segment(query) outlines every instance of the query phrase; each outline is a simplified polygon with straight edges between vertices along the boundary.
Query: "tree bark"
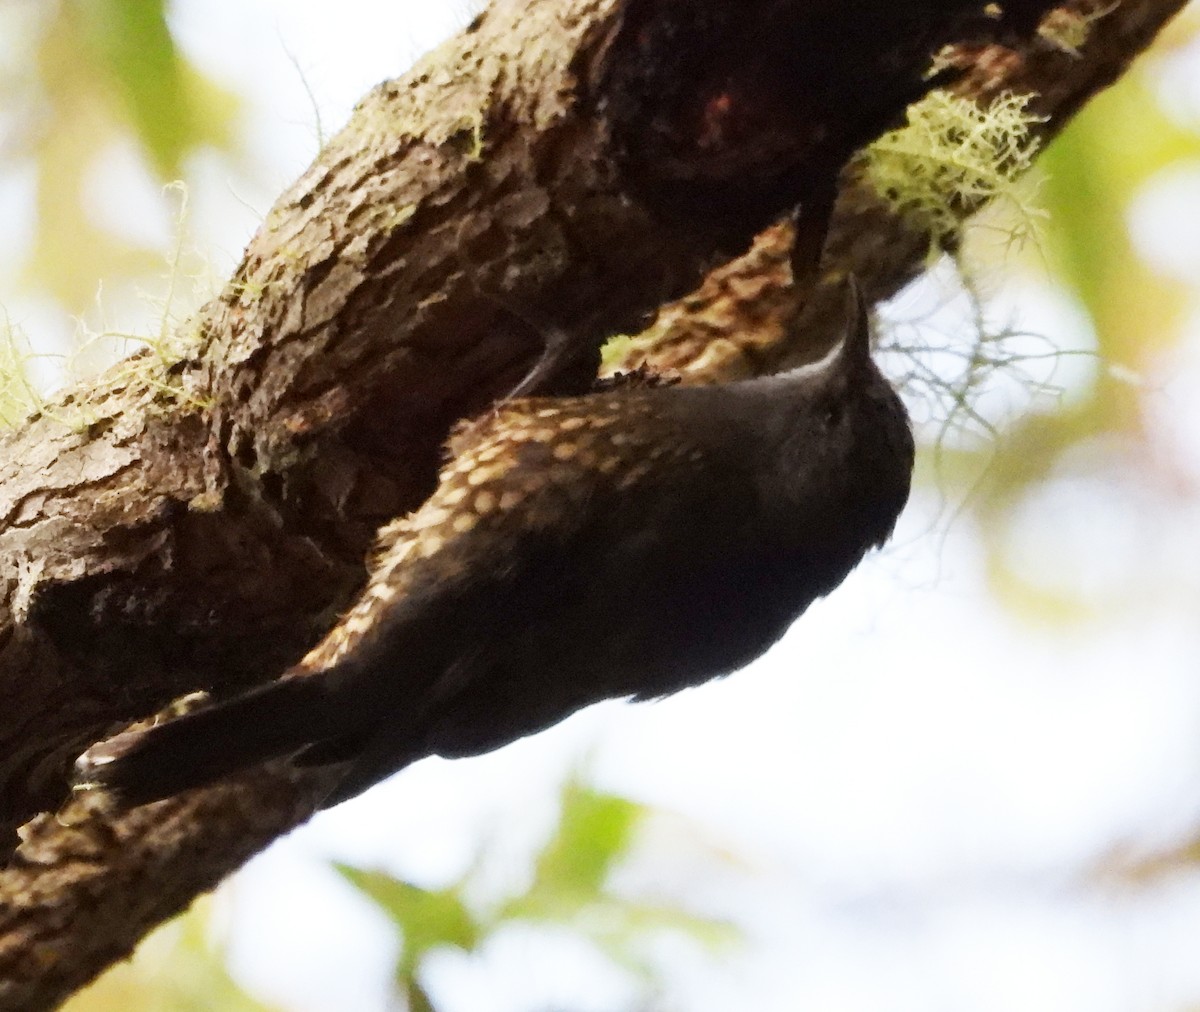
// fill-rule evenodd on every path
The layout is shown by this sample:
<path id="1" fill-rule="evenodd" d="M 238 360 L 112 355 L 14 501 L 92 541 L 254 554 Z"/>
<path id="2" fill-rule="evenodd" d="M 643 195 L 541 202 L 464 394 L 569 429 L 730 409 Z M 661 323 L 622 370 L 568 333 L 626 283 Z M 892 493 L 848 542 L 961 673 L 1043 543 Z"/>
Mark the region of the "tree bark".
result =
<path id="1" fill-rule="evenodd" d="M 463 33 L 363 99 L 349 122 L 271 211 L 226 289 L 191 321 L 192 351 L 168 367 L 145 355 L 57 402 L 0 443 L 0 828 L 20 843 L 0 881 L 0 1008 L 52 1007 L 281 833 L 308 819 L 325 789 L 321 774 L 273 766 L 215 788 L 120 815 L 83 796 L 64 802 L 70 761 L 94 741 L 198 688 L 225 694 L 277 675 L 315 643 L 365 580 L 365 553 L 379 524 L 416 506 L 431 490 L 448 426 L 510 390 L 538 358 L 547 331 L 563 333 L 567 350 L 548 377 L 549 392 L 577 390 L 594 374 L 599 343 L 612 332 L 637 330 L 666 303 L 704 283 L 696 294 L 662 310 L 659 361 L 704 382 L 771 370 L 827 347 L 838 315 L 818 286 L 795 327 L 796 299 L 787 285 L 787 226 L 766 227 L 794 206 L 819 203 L 852 151 L 902 115 L 912 78 L 940 42 L 959 40 L 960 91 L 985 99 L 1006 90 L 1035 92 L 1048 135 L 1125 69 L 1184 0 L 1125 0 L 1095 21 L 1081 58 L 1044 43 L 986 45 L 957 4 L 835 4 L 817 0 L 499 0 Z M 853 269 L 874 298 L 889 294 L 920 271 L 927 245 L 845 172 L 825 268 L 834 276 Z M 1093 14 L 1100 4 L 1073 0 L 1056 16 Z M 1057 5 L 1048 1 L 1021 5 L 1035 16 Z"/>

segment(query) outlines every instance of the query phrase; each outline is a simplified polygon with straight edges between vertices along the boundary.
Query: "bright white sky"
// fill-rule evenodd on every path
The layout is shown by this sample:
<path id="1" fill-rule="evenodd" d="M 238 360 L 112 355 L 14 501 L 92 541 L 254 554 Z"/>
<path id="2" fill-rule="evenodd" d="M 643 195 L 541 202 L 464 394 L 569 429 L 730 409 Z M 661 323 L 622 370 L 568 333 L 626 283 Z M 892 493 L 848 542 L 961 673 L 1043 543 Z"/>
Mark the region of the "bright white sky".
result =
<path id="1" fill-rule="evenodd" d="M 734 919 L 746 930 L 746 945 L 720 960 L 669 947 L 661 955 L 671 987 L 661 1009 L 851 1012 L 1049 1012 L 1166 1009 L 1200 1001 L 1200 963 L 1194 948 L 1200 917 L 1200 876 L 1137 895 L 1085 888 L 1085 867 L 1116 844 L 1163 842 L 1200 820 L 1200 646 L 1195 621 L 1198 512 L 1193 502 L 1179 519 L 1180 532 L 1146 532 L 1117 485 L 1056 492 L 1028 525 L 1021 549 L 1088 584 L 1106 585 L 1113 572 L 1093 566 L 1098 530 L 1121 564 L 1148 548 L 1183 560 L 1175 594 L 1073 636 L 1040 632 L 1003 615 L 987 598 L 980 550 L 966 519 L 930 529 L 944 506 L 925 494 L 908 510 L 892 549 L 863 567 L 831 599 L 814 607 L 770 656 L 727 681 L 651 706 L 604 705 L 490 757 L 456 763 L 428 760 L 297 832 L 255 862 L 232 886 L 236 972 L 256 992 L 299 1012 L 382 1011 L 391 951 L 374 913 L 322 867 L 329 856 L 387 868 L 429 886 L 451 881 L 486 847 L 489 882 L 520 882 L 527 856 L 552 819 L 555 793 L 572 764 L 601 786 L 679 813 L 655 832 L 669 851 L 651 845 L 624 877 L 630 887 L 681 898 L 701 912 Z M 191 192 L 196 240 L 224 274 L 273 197 L 302 170 L 316 149 L 315 117 L 300 71 L 317 100 L 325 133 L 337 130 L 360 95 L 470 16 L 429 3 L 365 0 L 177 0 L 175 23 L 192 58 L 258 102 L 251 113 L 246 180 L 230 180 L 227 167 L 200 162 Z M 539 1008 L 610 1011 L 629 998 L 628 984 L 571 943 L 512 933 L 473 965 L 445 959 L 434 973 L 449 1012 L 519 1012 Z M 1161 425 L 1183 433 L 1198 471 L 1196 413 L 1181 390 L 1200 379 L 1200 353 L 1193 348 L 1181 379 L 1161 392 Z M 1024 289 L 1024 326 L 1056 337 L 1077 318 L 1039 290 Z M 909 292 L 888 309 L 896 319 L 922 316 L 921 294 Z"/>

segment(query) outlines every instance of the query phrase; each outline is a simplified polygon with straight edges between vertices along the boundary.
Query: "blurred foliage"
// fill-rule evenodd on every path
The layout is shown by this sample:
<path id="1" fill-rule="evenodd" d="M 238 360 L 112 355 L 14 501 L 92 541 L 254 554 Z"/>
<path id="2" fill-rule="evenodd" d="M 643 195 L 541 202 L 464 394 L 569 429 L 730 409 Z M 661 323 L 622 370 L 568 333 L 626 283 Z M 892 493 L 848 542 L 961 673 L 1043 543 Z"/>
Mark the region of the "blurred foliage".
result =
<path id="1" fill-rule="evenodd" d="M 1117 846 L 1101 856 L 1091 871 L 1091 879 L 1105 886 L 1159 887 L 1163 880 L 1200 866 L 1200 836 L 1194 833 L 1161 849 L 1149 851 L 1127 845 Z"/>
<path id="2" fill-rule="evenodd" d="M 203 898 L 195 903 L 188 913 L 159 928 L 143 940 L 131 960 L 114 967 L 66 1002 L 62 1012 L 209 1012 L 270 1012 L 271 1007 L 258 1002 L 241 990 L 228 975 L 221 949 L 212 939 L 211 927 L 213 899 Z"/>
<path id="3" fill-rule="evenodd" d="M 1166 116 L 1154 92 L 1151 68 L 1144 63 L 1115 87 L 1096 97 L 1048 149 L 1038 165 L 1045 178 L 1040 194 L 1050 214 L 1050 225 L 1045 231 L 1043 249 L 1052 262 L 1056 282 L 1072 290 L 1086 309 L 1092 323 L 1101 362 L 1137 372 L 1166 345 L 1177 342 L 1187 291 L 1181 283 L 1163 278 L 1142 261 L 1131 244 L 1126 219 L 1132 199 L 1160 172 L 1187 160 L 1200 164 L 1200 133 L 1180 127 Z M 1025 418 L 1005 439 L 1001 490 L 1018 489 L 1044 477 L 1064 448 L 1102 432 L 1120 432 L 1137 439 L 1141 434 L 1138 388 L 1110 369 L 1100 369 L 1092 386 L 1075 403 Z"/>
<path id="4" fill-rule="evenodd" d="M 635 974 L 650 994 L 657 985 L 655 970 L 645 959 L 645 941 L 653 934 L 670 933 L 712 950 L 734 943 L 739 935 L 730 924 L 703 918 L 672 905 L 629 898 L 615 893 L 608 883 L 613 872 L 630 855 L 640 829 L 655 813 L 626 799 L 604 794 L 569 778 L 562 791 L 559 819 L 534 861 L 531 879 L 522 892 L 485 904 L 473 898 L 478 892 L 479 862 L 447 888 L 427 889 L 382 872 L 335 865 L 343 877 L 388 916 L 403 941 L 394 973 L 395 988 L 411 1012 L 434 1012 L 437 1006 L 420 979 L 424 961 L 432 953 L 449 949 L 467 956 L 478 954 L 497 933 L 518 923 L 563 930 L 587 940 L 620 967 Z M 223 1012 L 265 1012 L 270 1008 L 241 991 L 226 971 L 219 932 L 212 930 L 214 900 L 205 897 L 187 913 L 148 935 L 128 962 L 111 969 L 65 1004 L 65 1012 L 181 1012 L 219 1009 Z"/>
<path id="5" fill-rule="evenodd" d="M 1200 136 L 1166 116 L 1159 100 L 1153 59 L 1147 59 L 1088 107 L 1039 158 L 1040 204 L 1050 215 L 1039 236 L 1037 269 L 1053 268 L 1056 283 L 1072 292 L 1089 316 L 1101 367 L 1069 400 L 1044 399 L 985 445 L 941 445 L 946 472 L 963 487 L 980 480 L 971 505 L 985 535 L 994 587 L 1019 611 L 1056 619 L 1084 613 L 1077 601 L 1032 580 L 1006 549 L 1005 533 L 1021 502 L 1036 494 L 1082 446 L 1121 444 L 1138 467 L 1154 467 L 1144 420 L 1144 390 L 1121 373 L 1149 368 L 1158 352 L 1179 341 L 1184 288 L 1160 277 L 1136 255 L 1125 223 L 1130 202 L 1159 172 L 1200 159 Z M 164 250 L 137 243 L 99 222 L 88 206 L 88 186 L 105 156 L 125 145 L 138 151 L 144 171 L 162 184 L 183 174 L 188 155 L 204 146 L 233 150 L 239 101 L 193 67 L 172 40 L 167 0 L 43 0 L 0 6 L 0 156 L 8 167 L 31 168 L 36 187 L 34 230 L 22 262 L 23 284 L 56 298 L 68 312 L 81 312 L 91 301 L 100 277 L 110 286 L 164 272 Z M 669 931 L 710 947 L 731 940 L 732 929 L 670 906 L 628 899 L 611 890 L 610 880 L 649 814 L 635 804 L 570 782 L 564 789 L 560 822 L 536 859 L 526 890 L 487 905 L 477 902 L 475 869 L 444 889 L 427 889 L 379 872 L 341 867 L 343 876 L 388 915 L 404 942 L 395 970 L 398 990 L 416 1010 L 434 1008 L 419 979 L 429 954 L 450 949 L 470 958 L 507 924 L 522 923 L 569 930 L 587 938 L 612 961 L 649 979 L 644 944 L 647 934 Z M 208 932 L 209 906 L 202 901 L 192 912 L 148 937 L 131 963 L 116 968 L 66 1005 L 68 1012 L 111 1010 L 262 1009 L 231 982 Z M 972 397 L 1001 371 L 1021 364 L 1009 337 L 979 320 L 979 342 L 959 347 L 963 382 L 949 386 L 949 410 L 971 411 Z M 31 354 L 5 324 L 0 343 L 0 421 L 37 398 L 20 367 Z M 1141 875 L 1196 862 L 1200 852 L 1191 840 L 1176 851 L 1143 861 Z M 1181 47 L 1191 41 L 1194 25 L 1180 23 L 1159 48 Z"/>
<path id="6" fill-rule="evenodd" d="M 1176 21 L 1157 45 L 1112 87 L 1094 98 L 1040 156 L 1029 185 L 1047 218 L 1019 258 L 1010 242 L 995 243 L 989 233 L 1014 227 L 989 208 L 967 231 L 964 242 L 965 286 L 976 311 L 974 340 L 958 339 L 947 349 L 960 363 L 953 380 L 922 364 L 918 349 L 912 361 L 944 398 L 943 424 L 933 432 L 937 479 L 968 490 L 967 506 L 980 524 L 992 590 L 1014 613 L 1048 625 L 1106 618 L 1109 608 L 1128 606 L 1127 588 L 1114 585 L 1109 594 L 1083 594 L 1048 556 L 1039 568 L 1011 549 L 1015 533 L 1028 516 L 1022 509 L 1066 478 L 1117 472 L 1144 491 L 1165 483 L 1154 472 L 1165 460 L 1146 425 L 1147 399 L 1157 395 L 1154 383 L 1146 383 L 1163 351 L 1180 346 L 1192 296 L 1186 283 L 1162 275 L 1138 255 L 1130 236 L 1128 217 L 1134 200 L 1166 173 L 1200 166 L 1200 124 L 1173 119 L 1164 109 L 1159 70 L 1164 56 L 1195 44 L 1198 19 L 1194 16 Z M 1068 357 L 1052 335 L 1022 333 L 987 319 L 985 290 L 992 276 L 1015 273 L 1068 294 L 1085 314 L 1092 333 L 1094 368 L 1066 392 L 1055 378 Z M 997 425 L 978 406 L 1005 386 L 1022 388 L 1021 407 Z M 948 431 L 963 427 L 983 439 L 945 439 Z"/>
<path id="7" fill-rule="evenodd" d="M 671 905 L 636 901 L 613 893 L 607 884 L 612 870 L 627 856 L 639 827 L 651 812 L 626 799 L 598 792 L 571 778 L 563 788 L 558 826 L 535 859 L 533 877 L 524 892 L 488 905 L 471 902 L 477 870 L 473 868 L 446 889 L 428 890 L 383 873 L 338 865 L 339 872 L 387 915 L 402 937 L 402 950 L 395 969 L 395 984 L 411 1012 L 432 1012 L 437 1008 L 420 979 L 423 959 L 438 949 L 455 949 L 465 955 L 478 953 L 497 932 L 518 922 L 565 929 L 589 940 L 613 962 L 637 974 L 651 990 L 655 974 L 644 958 L 644 942 L 650 933 L 671 932 L 713 949 L 737 939 L 732 925 L 702 918 Z"/>
<path id="8" fill-rule="evenodd" d="M 52 295 L 70 312 L 80 313 L 94 297 L 100 277 L 109 285 L 163 273 L 163 251 L 133 241 L 98 222 L 89 205 L 88 184 L 106 156 L 128 143 L 141 153 L 146 169 L 163 184 L 181 177 L 187 153 L 205 145 L 232 150 L 239 100 L 197 71 L 178 50 L 169 31 L 166 0 L 46 0 L 42 3 L 0 6 L 0 26 L 15 54 L 28 52 L 30 59 L 9 58 L 7 72 L 0 75 L 2 150 L 7 161 L 32 166 L 36 189 L 33 243 L 24 260 L 23 282 L 31 289 Z"/>

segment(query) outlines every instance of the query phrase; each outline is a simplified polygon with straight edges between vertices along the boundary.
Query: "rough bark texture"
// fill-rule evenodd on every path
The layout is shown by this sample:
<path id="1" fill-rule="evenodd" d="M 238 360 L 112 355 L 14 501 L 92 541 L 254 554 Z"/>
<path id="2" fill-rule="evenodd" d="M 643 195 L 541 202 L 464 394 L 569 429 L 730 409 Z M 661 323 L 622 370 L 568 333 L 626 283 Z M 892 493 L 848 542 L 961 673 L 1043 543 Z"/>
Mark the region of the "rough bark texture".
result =
<path id="1" fill-rule="evenodd" d="M 562 330 L 570 348 L 549 377 L 550 391 L 578 388 L 594 371 L 597 345 L 608 333 L 635 330 L 667 300 L 681 296 L 797 202 L 818 202 L 851 149 L 904 109 L 907 70 L 924 65 L 930 45 L 965 31 L 957 3 L 881 7 L 864 31 L 864 5 L 739 0 L 509 0 L 397 80 L 374 89 L 301 179 L 280 198 L 224 292 L 195 319 L 196 352 L 164 373 L 127 367 L 32 419 L 0 446 L 0 833 L 25 838 L 0 879 L 0 1008 L 49 1008 L 133 946 L 143 933 L 313 812 L 320 777 L 271 768 L 210 791 L 114 817 L 83 797 L 63 803 L 70 760 L 95 740 L 197 688 L 224 693 L 276 675 L 318 639 L 364 580 L 364 553 L 378 524 L 416 505 L 430 491 L 447 427 L 511 388 L 537 358 L 546 330 Z M 818 289 L 797 328 L 785 269 L 786 228 L 775 226 L 746 257 L 715 269 L 698 293 L 664 310 L 659 358 L 701 382 L 766 371 L 827 345 L 836 314 Z M 1183 0 L 1124 0 L 1095 23 L 1081 59 L 1043 45 L 961 47 L 962 90 L 983 97 L 1008 89 L 1035 91 L 1052 133 L 1095 91 L 1114 80 Z M 828 263 L 832 274 L 854 269 L 874 297 L 890 293 L 919 271 L 927 241 L 893 220 L 852 179 L 841 194 Z M 1099 5 L 1077 0 L 1064 8 L 1089 13 Z M 1033 15 L 1056 5 L 1025 3 Z"/>

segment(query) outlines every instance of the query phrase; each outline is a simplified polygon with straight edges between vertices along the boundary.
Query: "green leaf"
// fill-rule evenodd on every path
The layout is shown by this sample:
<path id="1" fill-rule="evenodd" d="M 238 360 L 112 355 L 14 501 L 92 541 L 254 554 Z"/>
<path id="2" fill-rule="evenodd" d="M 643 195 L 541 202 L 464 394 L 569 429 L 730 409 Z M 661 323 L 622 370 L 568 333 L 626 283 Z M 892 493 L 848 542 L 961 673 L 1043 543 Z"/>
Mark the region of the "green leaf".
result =
<path id="1" fill-rule="evenodd" d="M 461 898 L 461 883 L 444 890 L 427 890 L 378 871 L 362 871 L 343 864 L 335 864 L 335 868 L 346 880 L 378 906 L 399 928 L 403 935 L 403 950 L 396 972 L 397 980 L 404 984 L 412 980 L 421 960 L 430 949 L 448 946 L 471 952 L 479 945 L 482 932 L 476 920 Z"/>
<path id="2" fill-rule="evenodd" d="M 204 143 L 228 151 L 233 147 L 239 99 L 204 77 L 179 54 L 167 32 L 161 0 L 65 0 L 27 42 L 17 75 L 39 94 L 37 129 L 29 134 L 36 173 L 36 234 L 21 269 L 21 281 L 55 296 L 69 311 L 81 314 L 93 306 L 100 276 L 109 290 L 132 278 L 159 278 L 164 270 L 164 251 L 134 243 L 95 222 L 85 199 L 97 157 L 131 133 L 159 177 L 170 182 L 181 176 L 181 161 L 188 151 Z"/>
<path id="3" fill-rule="evenodd" d="M 167 25 L 164 0 L 79 0 L 76 6 L 80 21 L 82 43 L 93 60 L 110 75 L 117 85 L 136 131 L 159 172 L 169 178 L 178 175 L 181 158 L 190 142 L 192 119 L 188 91 L 185 85 L 183 64 Z"/>
<path id="4" fill-rule="evenodd" d="M 601 897 L 606 878 L 617 860 L 626 851 L 643 810 L 633 801 L 593 790 L 572 779 L 564 786 L 560 821 L 556 831 L 537 859 L 533 883 L 526 896 L 515 900 L 505 909 L 508 915 L 567 917 L 581 906 Z"/>
<path id="5" fill-rule="evenodd" d="M 1152 177 L 1167 167 L 1200 159 L 1200 136 L 1168 119 L 1144 72 L 1128 74 L 1118 85 L 1095 97 L 1047 151 L 1041 163 L 1049 178 L 1041 192 L 1053 224 L 1046 237 L 1060 275 L 1082 298 L 1094 321 L 1102 354 L 1110 360 L 1133 367 L 1176 339 L 1179 316 L 1185 301 L 1183 287 L 1158 276 L 1137 256 L 1128 233 L 1126 215 L 1131 200 Z"/>
<path id="6" fill-rule="evenodd" d="M 688 937 L 713 952 L 740 937 L 737 929 L 728 923 L 706 919 L 668 904 L 637 901 L 608 892 L 605 884 L 614 865 L 626 852 L 646 809 L 634 802 L 587 788 L 574 778 L 564 785 L 558 826 L 536 860 L 532 881 L 526 891 L 475 915 L 463 900 L 474 879 L 475 869 L 446 890 L 426 890 L 380 872 L 364 872 L 342 865 L 335 866 L 344 878 L 381 908 L 404 935 L 404 949 L 395 974 L 397 989 L 411 1012 L 432 1012 L 434 1005 L 417 978 L 424 956 L 432 949 L 450 946 L 468 953 L 475 952 L 497 931 L 515 922 L 553 924 L 587 939 L 614 961 L 653 984 L 657 970 L 646 958 L 642 940 L 650 932 L 671 932 Z"/>

